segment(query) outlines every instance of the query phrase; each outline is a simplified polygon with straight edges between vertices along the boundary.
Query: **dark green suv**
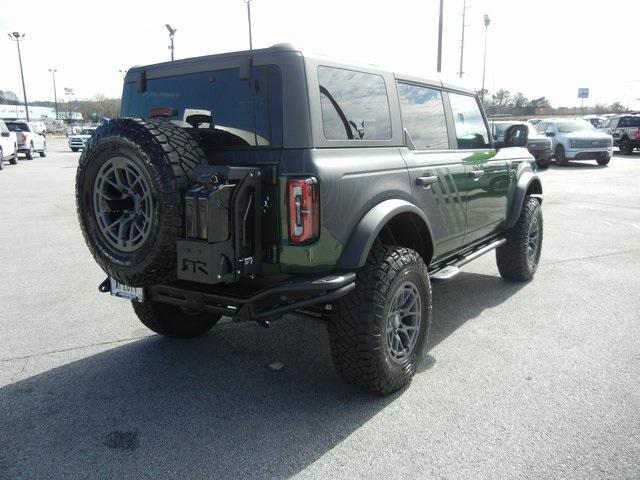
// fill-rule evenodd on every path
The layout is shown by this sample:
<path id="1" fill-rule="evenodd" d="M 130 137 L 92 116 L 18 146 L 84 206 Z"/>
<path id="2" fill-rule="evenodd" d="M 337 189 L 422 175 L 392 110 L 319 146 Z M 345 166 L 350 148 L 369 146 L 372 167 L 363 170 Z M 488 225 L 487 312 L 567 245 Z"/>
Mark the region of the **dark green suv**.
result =
<path id="1" fill-rule="evenodd" d="M 174 337 L 191 337 L 205 333 L 223 316 L 267 324 L 288 312 L 327 321 L 334 366 L 345 379 L 372 392 L 391 393 L 409 382 L 422 355 L 431 320 L 431 281 L 451 279 L 462 265 L 494 249 L 500 274 L 511 281 L 528 281 L 534 276 L 540 256 L 542 239 L 541 186 L 533 159 L 526 149 L 527 130 L 518 124 L 508 129 L 501 143 L 492 141 L 486 119 L 475 92 L 444 83 L 401 75 L 368 66 L 354 66 L 304 54 L 287 44 L 266 49 L 209 56 L 129 69 L 124 85 L 121 116 L 96 130 L 82 155 L 77 175 L 77 204 L 80 223 L 89 249 L 108 276 L 99 289 L 131 300 L 139 319 L 155 332 Z"/>

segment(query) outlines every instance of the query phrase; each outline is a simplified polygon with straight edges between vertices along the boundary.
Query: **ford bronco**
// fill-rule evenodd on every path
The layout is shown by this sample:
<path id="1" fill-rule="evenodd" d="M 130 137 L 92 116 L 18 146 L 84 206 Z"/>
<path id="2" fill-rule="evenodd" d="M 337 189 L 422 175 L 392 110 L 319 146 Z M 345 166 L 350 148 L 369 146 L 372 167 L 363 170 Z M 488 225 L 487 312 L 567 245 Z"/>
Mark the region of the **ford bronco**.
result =
<path id="1" fill-rule="evenodd" d="M 464 264 L 495 249 L 499 273 L 509 281 L 530 281 L 538 267 L 543 232 L 542 189 L 533 158 L 526 149 L 528 130 L 519 124 L 509 128 L 500 142 L 494 141 L 476 92 L 444 83 L 307 55 L 285 43 L 270 48 L 195 58 L 129 69 L 125 79 L 120 117 L 96 129 L 82 154 L 76 178 L 77 205 L 80 224 L 89 249 L 108 277 L 98 289 L 130 300 L 140 321 L 156 333 L 173 337 L 192 337 L 206 333 L 223 316 L 265 325 L 289 312 L 327 322 L 330 348 L 337 372 L 346 380 L 374 393 L 389 394 L 409 383 L 422 356 L 430 327 L 432 298 L 431 281 L 446 280 L 456 275 Z"/>

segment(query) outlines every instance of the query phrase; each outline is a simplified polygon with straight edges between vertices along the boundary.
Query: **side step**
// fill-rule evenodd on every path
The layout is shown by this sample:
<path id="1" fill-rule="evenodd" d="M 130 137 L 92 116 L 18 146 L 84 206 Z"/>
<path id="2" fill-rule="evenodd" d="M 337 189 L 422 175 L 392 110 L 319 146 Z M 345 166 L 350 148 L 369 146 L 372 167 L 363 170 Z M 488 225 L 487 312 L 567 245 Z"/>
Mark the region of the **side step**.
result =
<path id="1" fill-rule="evenodd" d="M 455 277 L 460 271 L 460 267 L 461 267 L 483 255 L 497 248 L 506 243 L 506 239 L 500 238 L 476 250 L 474 250 L 463 256 L 457 260 L 435 272 L 436 273 L 429 275 L 432 282 L 442 282 L 447 281 Z"/>

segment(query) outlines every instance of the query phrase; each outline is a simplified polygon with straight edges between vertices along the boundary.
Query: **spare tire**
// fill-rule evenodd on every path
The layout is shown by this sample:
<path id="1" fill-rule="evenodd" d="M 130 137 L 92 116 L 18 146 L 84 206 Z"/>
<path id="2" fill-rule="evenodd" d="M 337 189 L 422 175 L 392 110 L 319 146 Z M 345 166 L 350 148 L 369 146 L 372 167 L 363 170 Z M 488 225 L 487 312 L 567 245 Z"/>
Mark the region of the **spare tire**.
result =
<path id="1" fill-rule="evenodd" d="M 203 151 L 197 141 L 185 130 L 165 120 L 120 118 L 110 121 L 96 130 L 80 157 L 76 178 L 76 198 L 79 221 L 86 242 L 95 260 L 108 275 L 125 284 L 138 287 L 170 281 L 176 278 L 176 243 L 183 230 L 183 190 L 189 183 L 189 175 L 194 167 L 205 162 Z"/>

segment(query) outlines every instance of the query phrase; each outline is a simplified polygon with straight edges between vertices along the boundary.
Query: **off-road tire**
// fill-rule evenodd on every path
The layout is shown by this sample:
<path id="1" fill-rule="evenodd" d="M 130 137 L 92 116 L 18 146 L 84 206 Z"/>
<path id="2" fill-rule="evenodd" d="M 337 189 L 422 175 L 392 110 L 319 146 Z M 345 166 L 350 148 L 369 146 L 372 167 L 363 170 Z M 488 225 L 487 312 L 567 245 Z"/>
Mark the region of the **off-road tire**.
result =
<path id="1" fill-rule="evenodd" d="M 626 155 L 631 155 L 633 152 L 633 146 L 631 142 L 628 138 L 621 139 L 618 147 L 621 154 Z"/>
<path id="2" fill-rule="evenodd" d="M 356 289 L 335 303 L 328 325 L 329 338 L 333 362 L 338 373 L 348 382 L 373 393 L 389 394 L 401 388 L 410 382 L 421 359 L 428 335 L 432 308 L 430 283 L 426 265 L 418 253 L 407 248 L 379 244 L 372 247 L 365 266 L 357 272 Z M 420 293 L 422 309 L 420 328 L 415 346 L 402 363 L 395 363 L 391 357 L 387 345 L 387 313 L 396 290 L 405 280 L 410 280 L 417 286 Z"/>
<path id="3" fill-rule="evenodd" d="M 605 166 L 609 164 L 610 160 L 610 158 L 609 156 L 605 156 L 597 159 L 597 164 L 601 166 Z"/>
<path id="4" fill-rule="evenodd" d="M 549 167 L 550 163 L 550 159 L 546 158 L 536 158 L 535 162 L 536 162 L 537 167 L 540 169 L 546 169 Z"/>
<path id="5" fill-rule="evenodd" d="M 204 154 L 200 146 L 188 132 L 165 120 L 120 118 L 113 120 L 98 128 L 89 141 L 80 158 L 76 178 L 76 197 L 78 216 L 85 240 L 96 261 L 108 275 L 127 285 L 142 286 L 170 281 L 176 279 L 176 243 L 183 230 L 183 191 L 188 185 L 188 177 L 195 166 L 205 162 Z M 93 211 L 93 192 L 95 179 L 101 166 L 110 159 L 119 156 L 134 162 L 148 182 L 153 200 L 152 226 L 147 238 L 135 251 L 127 252 L 115 248 L 106 241 L 99 227 Z"/>
<path id="6" fill-rule="evenodd" d="M 25 158 L 28 160 L 32 160 L 34 156 L 34 149 L 33 144 L 31 144 L 29 149 L 25 154 Z"/>
<path id="7" fill-rule="evenodd" d="M 540 202 L 536 198 L 527 197 L 517 222 L 514 226 L 506 231 L 506 243 L 496 249 L 496 259 L 499 272 L 502 277 L 512 281 L 525 282 L 533 278 L 538 266 L 541 253 L 543 234 L 543 220 Z M 529 256 L 529 240 L 530 226 L 533 221 L 538 221 L 538 246 L 532 261 Z"/>
<path id="8" fill-rule="evenodd" d="M 220 319 L 221 315 L 214 314 L 203 311 L 201 312 L 191 312 L 169 304 L 165 304 L 154 302 L 150 300 L 145 300 L 142 302 L 132 301 L 133 308 L 140 321 L 149 329 L 161 335 L 174 338 L 192 338 L 202 335 L 210 330 Z"/>
<path id="9" fill-rule="evenodd" d="M 556 161 L 559 165 L 566 165 L 568 164 L 568 160 L 566 159 L 565 150 L 563 146 L 561 145 L 557 145 L 556 149 L 554 157 L 555 157 Z"/>

